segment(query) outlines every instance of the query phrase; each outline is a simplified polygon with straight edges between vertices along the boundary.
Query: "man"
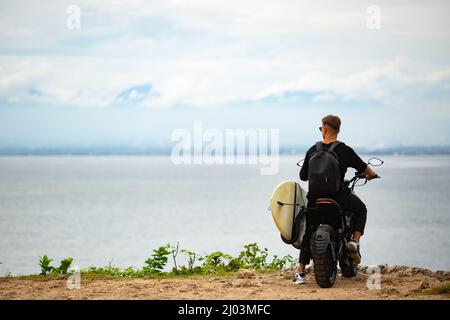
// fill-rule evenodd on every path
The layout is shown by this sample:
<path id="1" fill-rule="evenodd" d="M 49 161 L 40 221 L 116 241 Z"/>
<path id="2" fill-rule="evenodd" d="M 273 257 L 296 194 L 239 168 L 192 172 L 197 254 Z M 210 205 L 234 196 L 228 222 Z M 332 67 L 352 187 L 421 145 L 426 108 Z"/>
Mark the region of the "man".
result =
<path id="1" fill-rule="evenodd" d="M 352 240 L 348 244 L 347 248 L 351 254 L 355 263 L 359 264 L 361 258 L 359 248 L 359 241 L 364 232 L 367 214 L 367 210 L 364 204 L 355 194 L 351 193 L 349 188 L 344 186 L 344 177 L 348 167 L 356 169 L 358 173 L 363 172 L 366 178 L 370 180 L 378 175 L 355 153 L 352 148 L 340 142 L 335 148 L 334 151 L 337 155 L 339 163 L 340 179 L 340 189 L 336 194 L 330 197 L 339 203 L 345 211 L 352 211 L 355 215 L 355 220 Z M 322 142 L 323 149 L 327 149 L 335 142 L 340 131 L 341 121 L 339 117 L 332 115 L 327 115 L 322 120 L 322 126 L 318 128 L 322 134 Z M 302 248 L 300 252 L 299 263 L 300 261 L 298 272 L 293 279 L 293 283 L 298 284 L 305 283 L 305 266 L 310 263 L 311 255 L 309 244 L 310 235 L 307 231 L 302 242 Z M 300 179 L 304 181 L 308 181 L 308 169 L 309 161 L 312 155 L 316 150 L 316 144 L 307 151 L 300 173 Z M 309 203 L 315 203 L 315 200 L 322 196 L 319 194 L 313 194 L 310 192 L 307 197 Z"/>

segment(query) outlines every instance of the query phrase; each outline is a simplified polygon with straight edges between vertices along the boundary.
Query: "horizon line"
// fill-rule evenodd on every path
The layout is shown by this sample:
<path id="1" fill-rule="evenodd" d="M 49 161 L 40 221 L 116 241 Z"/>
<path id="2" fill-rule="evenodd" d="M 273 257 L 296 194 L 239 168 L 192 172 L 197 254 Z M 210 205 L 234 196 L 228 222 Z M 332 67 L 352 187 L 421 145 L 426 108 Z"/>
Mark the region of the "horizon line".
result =
<path id="1" fill-rule="evenodd" d="M 85 147 L 77 146 L 75 147 L 0 147 L 0 156 L 54 155 L 90 155 L 94 156 L 123 155 L 170 155 L 172 148 L 167 147 L 149 146 L 142 147 L 124 146 L 87 146 Z M 450 145 L 436 146 L 426 146 L 422 145 L 408 146 L 400 145 L 398 146 L 376 147 L 371 148 L 365 147 L 354 147 L 356 152 L 362 154 L 397 155 L 446 155 L 450 154 Z M 305 153 L 310 148 L 305 146 L 284 146 L 279 149 L 279 155 L 293 155 Z M 235 155 L 251 155 L 247 152 L 241 153 L 234 152 Z"/>

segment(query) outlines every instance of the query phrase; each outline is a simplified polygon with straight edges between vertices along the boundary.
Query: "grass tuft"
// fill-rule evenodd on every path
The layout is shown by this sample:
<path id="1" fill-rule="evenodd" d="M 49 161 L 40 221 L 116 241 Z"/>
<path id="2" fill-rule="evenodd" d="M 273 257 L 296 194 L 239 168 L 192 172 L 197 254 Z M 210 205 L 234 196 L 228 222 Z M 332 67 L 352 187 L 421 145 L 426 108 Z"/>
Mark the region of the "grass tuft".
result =
<path id="1" fill-rule="evenodd" d="M 422 292 L 422 294 L 427 295 L 443 295 L 447 297 L 450 297 L 450 281 L 443 284 L 426 290 Z"/>

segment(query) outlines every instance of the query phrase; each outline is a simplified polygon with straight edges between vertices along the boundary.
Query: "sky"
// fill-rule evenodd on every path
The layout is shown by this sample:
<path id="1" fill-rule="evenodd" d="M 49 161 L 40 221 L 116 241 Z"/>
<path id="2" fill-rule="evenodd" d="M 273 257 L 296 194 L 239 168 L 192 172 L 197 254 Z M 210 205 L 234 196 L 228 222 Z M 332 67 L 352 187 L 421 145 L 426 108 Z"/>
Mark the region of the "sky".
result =
<path id="1" fill-rule="evenodd" d="M 0 0 L 0 148 L 28 147 L 32 148 L 116 146 L 142 147 L 147 146 L 171 147 L 171 132 L 182 127 L 192 131 L 194 120 L 202 121 L 204 128 L 280 129 L 280 146 L 307 146 L 320 139 L 320 119 L 327 114 L 337 114 L 342 120 L 340 139 L 353 146 L 370 147 L 450 145 L 450 3 L 446 1 L 302 1 L 298 0 L 254 1 L 184 1 L 180 0 L 152 1 L 18 1 Z"/>

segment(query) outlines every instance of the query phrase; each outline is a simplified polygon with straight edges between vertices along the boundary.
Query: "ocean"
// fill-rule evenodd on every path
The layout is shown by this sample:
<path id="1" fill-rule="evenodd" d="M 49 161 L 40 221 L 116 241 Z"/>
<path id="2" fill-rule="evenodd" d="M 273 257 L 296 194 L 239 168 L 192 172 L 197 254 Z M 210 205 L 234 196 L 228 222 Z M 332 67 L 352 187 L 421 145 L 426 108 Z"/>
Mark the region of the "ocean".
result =
<path id="1" fill-rule="evenodd" d="M 78 267 L 116 265 L 122 268 L 132 266 L 140 268 L 155 248 L 168 243 L 202 254 L 220 250 L 235 255 L 247 244 L 256 242 L 263 248 L 268 248 L 270 254 L 298 256 L 298 250 L 282 242 L 268 210 L 269 200 L 274 187 L 283 180 L 298 180 L 298 168 L 295 163 L 303 156 L 280 156 L 280 169 L 277 175 L 260 175 L 259 165 L 174 165 L 169 156 L 2 156 L 0 162 L 0 275 L 10 274 L 15 275 L 39 273 L 38 257 L 46 254 L 57 262 L 70 255 Z M 368 206 L 368 219 L 365 233 L 361 242 L 362 265 L 397 264 L 424 267 L 433 270 L 450 270 L 450 156 L 381 156 L 386 164 L 375 169 L 382 177 L 356 189 L 356 193 Z"/>

